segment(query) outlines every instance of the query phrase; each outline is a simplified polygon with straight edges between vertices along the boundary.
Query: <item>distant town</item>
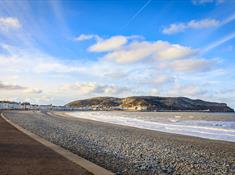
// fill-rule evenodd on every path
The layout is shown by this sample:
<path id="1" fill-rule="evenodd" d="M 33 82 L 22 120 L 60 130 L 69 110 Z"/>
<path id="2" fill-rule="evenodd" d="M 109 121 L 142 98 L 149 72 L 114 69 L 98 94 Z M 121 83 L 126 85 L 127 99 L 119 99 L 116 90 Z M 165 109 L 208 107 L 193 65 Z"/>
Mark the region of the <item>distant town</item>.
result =
<path id="1" fill-rule="evenodd" d="M 51 104 L 49 105 L 43 105 L 31 104 L 28 102 L 18 102 L 4 101 L 0 101 L 0 110 L 44 110 L 48 111 L 49 110 L 61 111 L 76 110 L 81 110 L 81 109 L 76 107 L 62 106 L 55 106 Z"/>
<path id="2" fill-rule="evenodd" d="M 49 111 L 94 111 L 107 110 L 105 111 L 114 110 L 125 110 L 118 107 L 109 107 L 109 108 L 98 106 L 100 105 L 96 105 L 81 107 L 72 107 L 67 105 L 61 106 L 56 106 L 51 104 L 49 105 L 45 105 L 31 104 L 28 102 L 20 102 L 4 101 L 0 101 L 0 110 L 32 110 Z"/>

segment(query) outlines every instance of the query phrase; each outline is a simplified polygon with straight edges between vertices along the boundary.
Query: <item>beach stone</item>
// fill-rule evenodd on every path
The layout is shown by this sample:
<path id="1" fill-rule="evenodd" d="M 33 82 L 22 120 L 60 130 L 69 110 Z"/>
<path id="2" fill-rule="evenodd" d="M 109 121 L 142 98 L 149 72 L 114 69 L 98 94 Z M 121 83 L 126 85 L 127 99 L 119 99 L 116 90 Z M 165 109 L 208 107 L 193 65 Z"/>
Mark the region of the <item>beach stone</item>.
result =
<path id="1" fill-rule="evenodd" d="M 118 174 L 129 175 L 157 175 L 159 174 L 170 175 L 208 174 L 235 175 L 235 143 L 229 142 L 208 140 L 199 138 L 165 133 L 140 129 L 98 122 L 89 120 L 49 115 L 37 112 L 13 112 L 6 112 L 6 117 L 13 122 L 34 133 L 50 141 L 67 149 L 76 154 Z"/>

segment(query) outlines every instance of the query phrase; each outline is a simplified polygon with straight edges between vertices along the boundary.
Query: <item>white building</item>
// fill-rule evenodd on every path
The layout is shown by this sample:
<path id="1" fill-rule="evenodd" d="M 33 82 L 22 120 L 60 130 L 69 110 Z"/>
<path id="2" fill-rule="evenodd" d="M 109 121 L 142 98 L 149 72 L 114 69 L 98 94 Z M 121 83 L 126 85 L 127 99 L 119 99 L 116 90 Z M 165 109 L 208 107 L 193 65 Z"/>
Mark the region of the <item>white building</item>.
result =
<path id="1" fill-rule="evenodd" d="M 31 108 L 31 107 L 30 103 L 26 102 L 22 103 L 21 102 L 22 109 L 25 110 L 30 110 Z"/>
<path id="2" fill-rule="evenodd" d="M 48 111 L 48 110 L 52 110 L 52 105 L 39 105 L 39 110 Z"/>
<path id="3" fill-rule="evenodd" d="M 32 110 L 39 110 L 39 105 L 33 104 L 35 105 L 31 105 L 30 108 Z"/>
<path id="4" fill-rule="evenodd" d="M 122 108 L 125 110 L 138 111 L 146 111 L 148 109 L 147 106 L 135 105 L 133 106 Z"/>
<path id="5" fill-rule="evenodd" d="M 3 101 L 0 101 L 0 109 L 7 109 L 8 107 L 8 103 Z"/>
<path id="6" fill-rule="evenodd" d="M 21 109 L 21 104 L 16 102 L 2 101 L 0 101 L 0 109 L 4 109 L 5 110 L 9 109 L 12 110 L 16 110 Z"/>

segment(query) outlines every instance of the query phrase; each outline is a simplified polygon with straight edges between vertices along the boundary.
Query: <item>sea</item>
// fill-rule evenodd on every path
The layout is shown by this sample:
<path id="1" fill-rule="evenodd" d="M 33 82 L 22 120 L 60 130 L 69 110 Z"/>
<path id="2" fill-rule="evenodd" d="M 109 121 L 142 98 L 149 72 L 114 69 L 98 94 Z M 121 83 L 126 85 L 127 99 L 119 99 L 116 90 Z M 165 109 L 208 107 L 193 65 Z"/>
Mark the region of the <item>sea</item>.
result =
<path id="1" fill-rule="evenodd" d="M 78 112 L 67 112 L 68 115 L 78 118 L 86 119 L 103 122 L 134 127 L 151 130 L 184 135 L 193 136 L 204 138 L 217 140 L 221 140 L 235 142 L 235 113 L 220 113 L 198 112 L 133 112 L 99 111 L 80 111 Z"/>

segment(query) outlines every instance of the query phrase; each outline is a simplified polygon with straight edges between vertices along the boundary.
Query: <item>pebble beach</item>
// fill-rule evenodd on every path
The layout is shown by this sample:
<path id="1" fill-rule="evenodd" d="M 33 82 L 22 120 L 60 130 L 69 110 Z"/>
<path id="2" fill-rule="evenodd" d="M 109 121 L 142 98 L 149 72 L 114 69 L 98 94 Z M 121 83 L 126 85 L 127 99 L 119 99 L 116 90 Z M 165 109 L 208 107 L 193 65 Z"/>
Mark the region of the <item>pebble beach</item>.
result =
<path id="1" fill-rule="evenodd" d="M 26 112 L 11 111 L 5 112 L 5 116 L 14 123 L 44 138 L 49 141 L 69 150 L 74 153 L 103 167 L 117 174 L 133 174 L 140 175 L 170 174 L 174 175 L 179 174 L 222 174 L 231 175 L 235 174 L 235 142 L 220 141 L 180 135 L 148 130 L 131 127 L 105 123 L 84 119 L 75 118 L 62 114 L 45 113 L 28 111 Z"/>

